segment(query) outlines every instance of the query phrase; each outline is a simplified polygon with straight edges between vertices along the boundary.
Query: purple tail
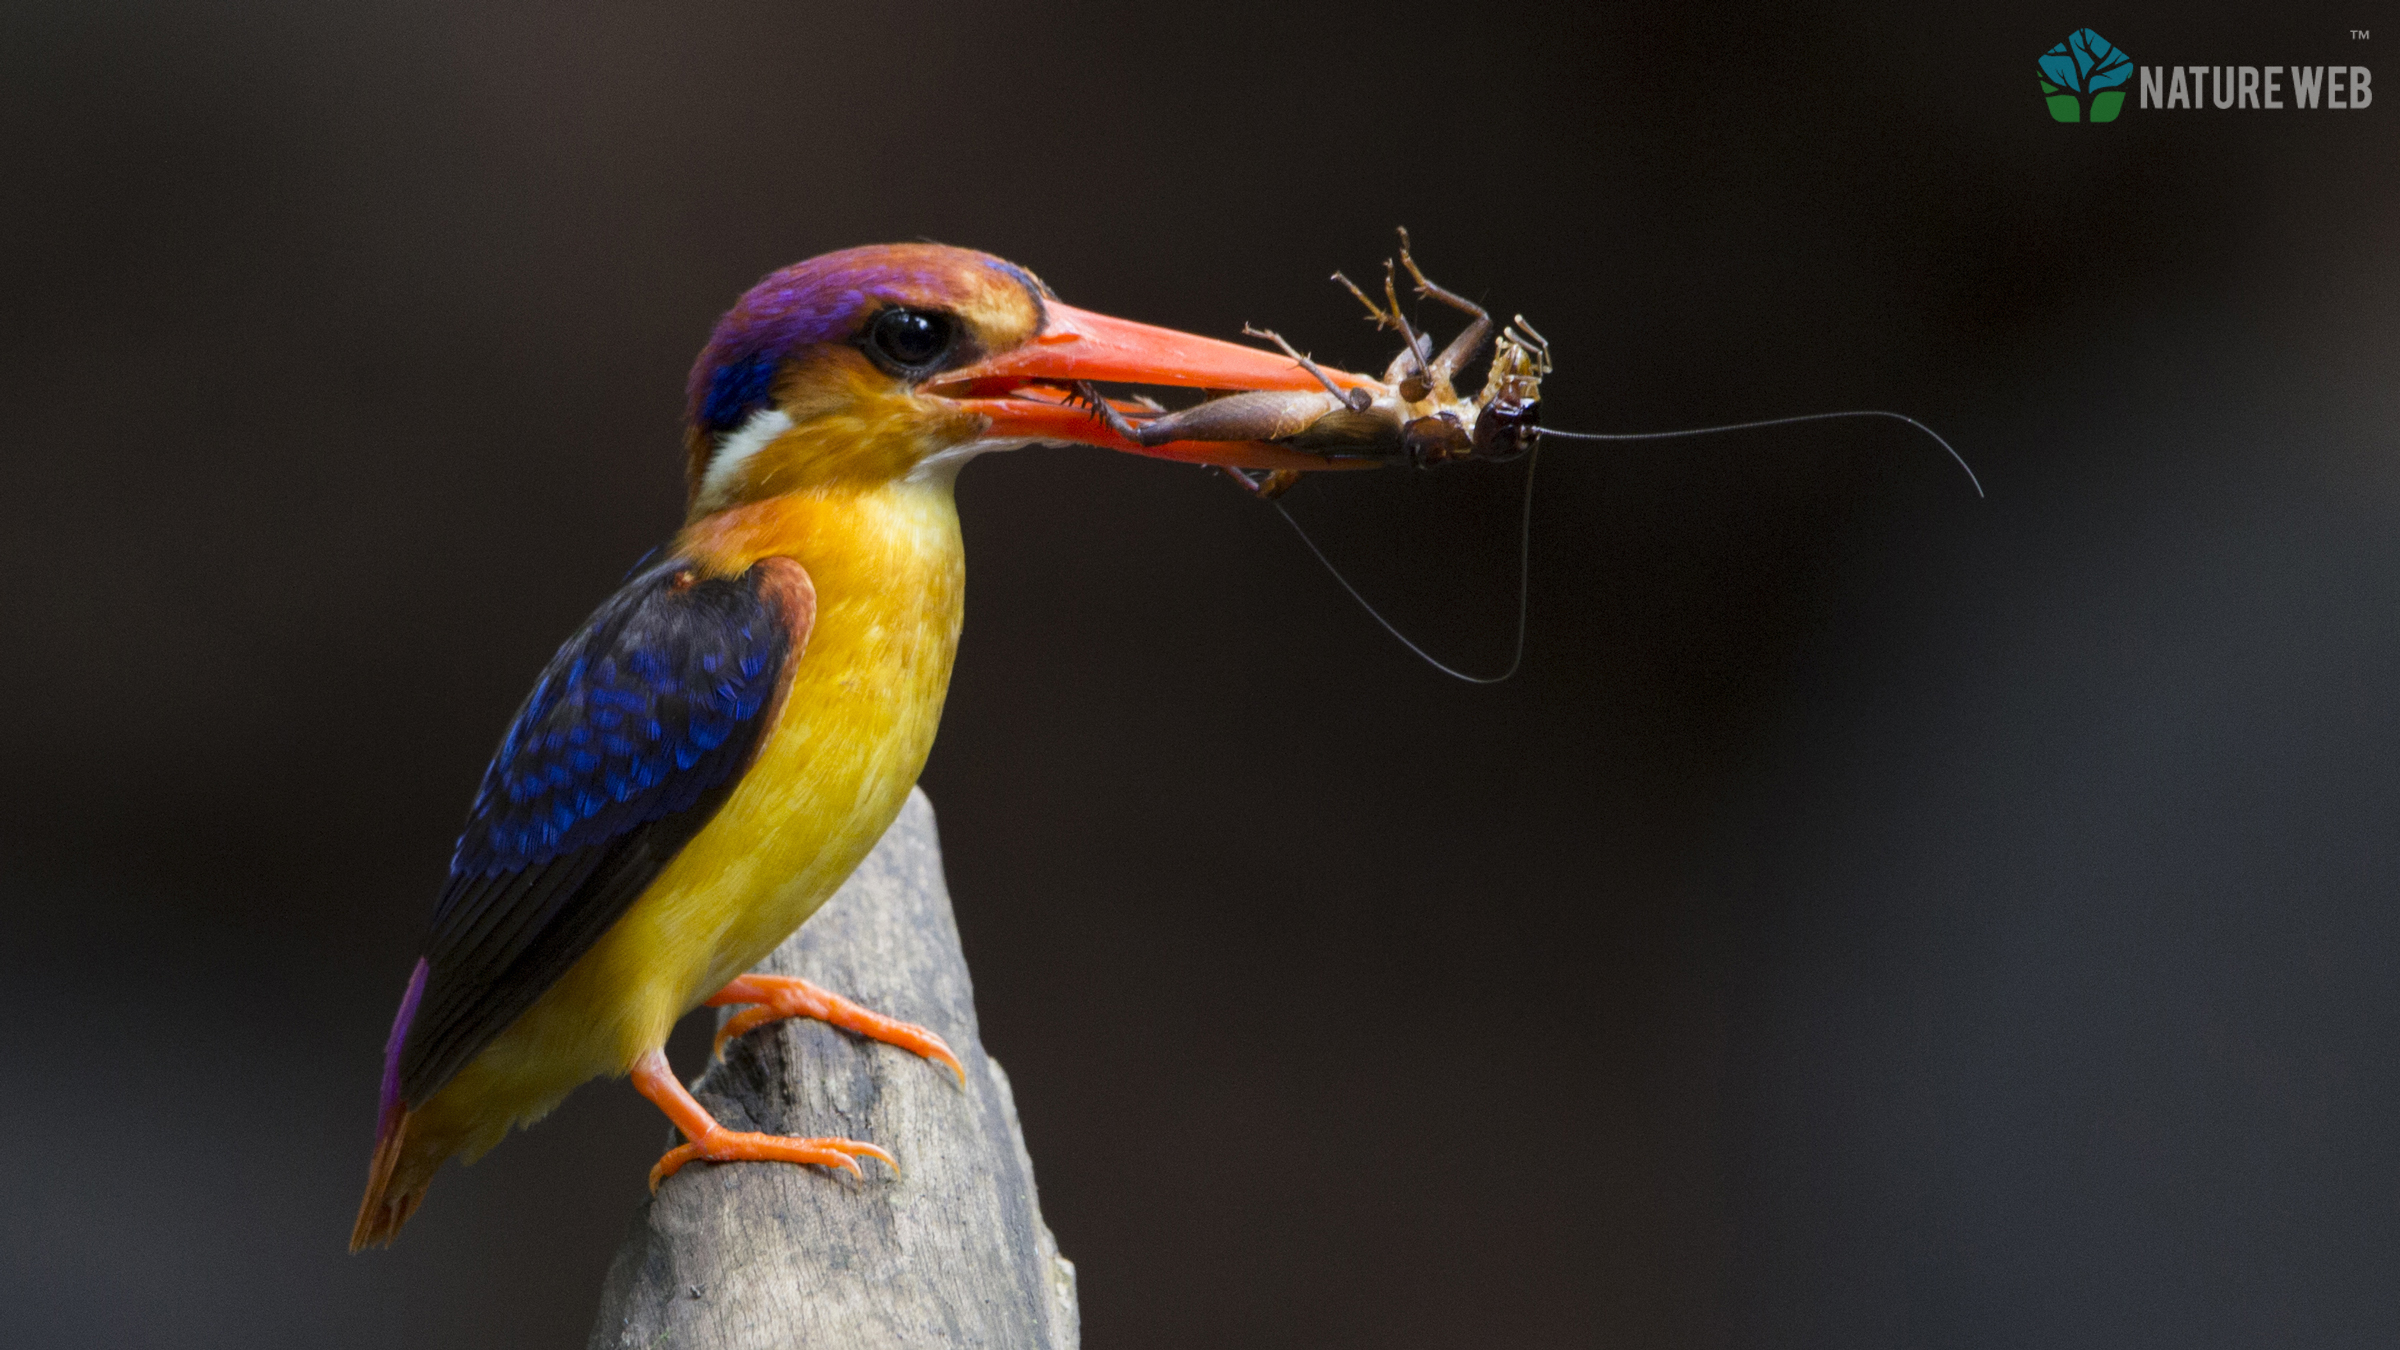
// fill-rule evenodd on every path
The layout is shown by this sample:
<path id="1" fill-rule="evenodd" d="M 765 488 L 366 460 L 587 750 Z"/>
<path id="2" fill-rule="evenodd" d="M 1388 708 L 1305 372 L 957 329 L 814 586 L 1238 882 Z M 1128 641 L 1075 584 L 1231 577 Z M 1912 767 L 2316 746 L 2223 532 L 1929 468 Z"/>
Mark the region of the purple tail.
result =
<path id="1" fill-rule="evenodd" d="M 369 1245 L 389 1245 L 421 1199 L 427 1175 L 395 1182 L 410 1115 L 402 1098 L 400 1060 L 407 1033 L 421 1001 L 430 966 L 422 957 L 413 971 L 388 1040 L 381 1086 L 377 1144 L 370 1166 L 370 1178 L 350 1242 L 353 1253 Z"/>
<path id="2" fill-rule="evenodd" d="M 379 1136 L 389 1131 L 401 1107 L 400 1061 L 408 1030 L 418 1009 L 429 972 L 428 960 L 420 958 L 415 967 L 394 1020 L 387 1042 L 381 1086 L 378 1125 Z"/>

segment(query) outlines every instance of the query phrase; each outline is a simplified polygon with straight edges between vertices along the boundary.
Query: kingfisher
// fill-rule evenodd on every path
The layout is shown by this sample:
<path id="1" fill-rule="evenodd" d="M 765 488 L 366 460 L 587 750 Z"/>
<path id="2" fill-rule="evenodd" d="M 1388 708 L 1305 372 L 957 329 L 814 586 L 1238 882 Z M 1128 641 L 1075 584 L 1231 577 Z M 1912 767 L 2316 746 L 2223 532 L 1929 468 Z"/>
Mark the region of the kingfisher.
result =
<path id="1" fill-rule="evenodd" d="M 685 1137 L 651 1169 L 651 1187 L 690 1162 L 773 1161 L 859 1171 L 858 1159 L 894 1160 L 872 1142 L 727 1130 L 683 1086 L 663 1051 L 672 1026 L 699 1005 L 738 1007 L 717 1042 L 783 1018 L 812 1017 L 964 1071 L 940 1037 L 797 979 L 747 973 L 835 893 L 893 822 L 929 756 L 963 623 L 964 558 L 952 485 L 968 459 L 1039 443 L 1072 443 L 1273 475 L 1344 465 L 1265 440 L 1141 442 L 1124 431 L 1158 405 L 1102 397 L 1099 383 L 1240 392 L 1381 385 L 1292 357 L 1069 307 L 1028 270 L 979 251 L 916 243 L 836 251 L 769 274 L 719 320 L 688 377 L 685 437 L 687 511 L 683 527 L 557 650 L 510 723 L 479 784 L 386 1045 L 376 1143 L 350 1249 L 393 1242 L 448 1157 L 477 1158 L 595 1076 L 627 1076 Z"/>

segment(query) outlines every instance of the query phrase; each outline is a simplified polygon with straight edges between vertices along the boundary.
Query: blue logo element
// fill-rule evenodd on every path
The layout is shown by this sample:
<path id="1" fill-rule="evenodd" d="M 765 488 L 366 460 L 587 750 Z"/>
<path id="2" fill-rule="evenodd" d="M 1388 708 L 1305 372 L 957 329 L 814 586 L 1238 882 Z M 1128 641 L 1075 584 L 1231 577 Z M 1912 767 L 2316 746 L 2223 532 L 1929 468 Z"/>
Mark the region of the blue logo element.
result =
<path id="1" fill-rule="evenodd" d="M 2124 86 L 2135 71 L 2131 59 L 2090 28 L 2082 28 L 2049 50 L 2039 61 L 2041 89 L 2054 120 L 2061 122 L 2111 122 L 2119 115 L 2126 97 Z M 2091 99 L 2087 119 L 2082 101 L 2087 96 Z"/>

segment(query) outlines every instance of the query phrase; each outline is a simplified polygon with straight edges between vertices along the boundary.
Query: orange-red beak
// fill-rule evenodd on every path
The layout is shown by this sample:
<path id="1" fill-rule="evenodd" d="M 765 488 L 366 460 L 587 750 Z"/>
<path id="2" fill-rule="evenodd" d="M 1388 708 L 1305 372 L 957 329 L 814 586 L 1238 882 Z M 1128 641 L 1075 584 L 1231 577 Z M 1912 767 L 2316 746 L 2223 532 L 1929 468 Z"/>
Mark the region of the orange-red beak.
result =
<path id="1" fill-rule="evenodd" d="M 1079 443 L 1162 458 L 1235 467 L 1317 469 L 1355 467 L 1353 461 L 1334 461 L 1267 442 L 1177 441 L 1147 447 L 1119 435 L 1088 408 L 1070 400 L 1074 385 L 1081 382 L 1188 387 L 1220 392 L 1320 389 L 1317 379 L 1287 355 L 1111 317 L 1049 301 L 1043 331 L 1024 345 L 947 375 L 925 389 L 991 419 L 991 437 Z M 1381 392 L 1381 383 L 1349 372 L 1321 367 L 1338 386 Z M 1138 405 L 1116 404 L 1137 419 L 1145 412 Z"/>

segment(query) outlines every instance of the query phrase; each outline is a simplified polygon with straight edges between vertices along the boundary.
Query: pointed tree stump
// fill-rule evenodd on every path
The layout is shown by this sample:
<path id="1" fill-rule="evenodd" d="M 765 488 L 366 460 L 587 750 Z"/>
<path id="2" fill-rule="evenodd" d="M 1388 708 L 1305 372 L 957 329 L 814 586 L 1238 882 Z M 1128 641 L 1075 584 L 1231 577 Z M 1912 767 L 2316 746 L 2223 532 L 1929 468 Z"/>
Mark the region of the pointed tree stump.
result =
<path id="1" fill-rule="evenodd" d="M 945 1038 L 967 1069 L 965 1092 L 943 1065 L 809 1021 L 796 1019 L 748 1033 L 694 1084 L 695 1095 L 728 1127 L 785 1134 L 845 1136 L 881 1144 L 901 1161 L 901 1175 L 863 1159 L 864 1182 L 820 1168 L 775 1163 L 691 1164 L 667 1181 L 639 1213 L 606 1278 L 591 1350 L 786 1350 L 791 1347 L 979 1347 L 1075 1350 L 1079 1333 L 1074 1271 L 1044 1224 L 1007 1077 L 980 1042 L 968 973 L 947 892 L 932 808 L 919 790 L 866 862 L 834 898 L 757 970 L 805 977 L 878 1011 L 927 1026 Z"/>

